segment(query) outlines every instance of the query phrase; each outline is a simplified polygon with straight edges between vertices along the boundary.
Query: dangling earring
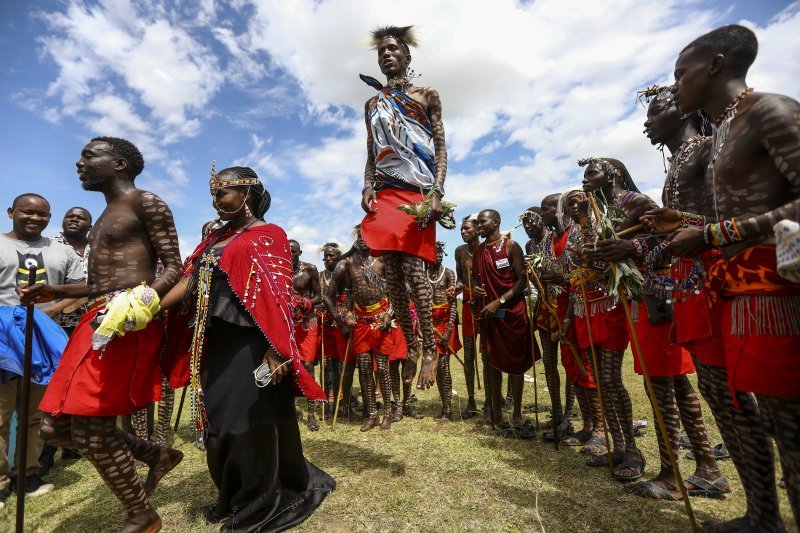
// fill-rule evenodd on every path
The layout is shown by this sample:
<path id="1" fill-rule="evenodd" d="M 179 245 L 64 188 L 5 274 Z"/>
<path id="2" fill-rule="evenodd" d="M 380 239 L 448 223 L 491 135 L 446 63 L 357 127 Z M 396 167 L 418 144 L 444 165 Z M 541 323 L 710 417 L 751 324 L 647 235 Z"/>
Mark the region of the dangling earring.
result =
<path id="1" fill-rule="evenodd" d="M 245 202 L 245 210 L 246 218 L 251 218 L 253 215 L 248 205 Z"/>

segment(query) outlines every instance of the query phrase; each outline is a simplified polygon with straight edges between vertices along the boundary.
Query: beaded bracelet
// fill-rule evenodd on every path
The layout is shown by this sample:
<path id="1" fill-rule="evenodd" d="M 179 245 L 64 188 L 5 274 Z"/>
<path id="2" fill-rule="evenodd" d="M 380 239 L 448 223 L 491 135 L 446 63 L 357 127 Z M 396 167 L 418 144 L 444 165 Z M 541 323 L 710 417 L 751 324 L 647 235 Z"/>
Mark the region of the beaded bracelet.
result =
<path id="1" fill-rule="evenodd" d="M 639 257 L 646 254 L 650 252 L 650 246 L 646 239 L 640 239 L 635 239 L 631 240 L 634 247 L 634 253 L 636 257 Z"/>
<path id="2" fill-rule="evenodd" d="M 743 238 L 736 223 L 735 218 L 724 220 L 716 224 L 707 224 L 704 231 L 704 239 L 706 243 L 719 247 L 741 242 Z"/>
<path id="3" fill-rule="evenodd" d="M 704 215 L 699 215 L 687 212 L 681 212 L 681 219 L 683 227 L 695 226 L 700 227 L 704 227 L 706 223 Z"/>

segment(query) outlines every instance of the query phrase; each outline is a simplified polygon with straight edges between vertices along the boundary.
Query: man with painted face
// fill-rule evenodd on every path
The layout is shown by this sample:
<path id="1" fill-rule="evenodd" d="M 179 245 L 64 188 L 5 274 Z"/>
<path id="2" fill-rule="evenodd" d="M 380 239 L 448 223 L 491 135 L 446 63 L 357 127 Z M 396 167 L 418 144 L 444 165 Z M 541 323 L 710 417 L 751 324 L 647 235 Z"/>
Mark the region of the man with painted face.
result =
<path id="1" fill-rule="evenodd" d="M 712 198 L 713 216 L 682 228 L 669 236 L 671 253 L 689 258 L 713 247 L 719 247 L 724 257 L 710 268 L 707 277 L 710 301 L 721 317 L 721 337 L 730 388 L 738 399 L 742 393 L 755 393 L 761 413 L 776 438 L 788 494 L 796 524 L 800 524 L 800 440 L 796 439 L 800 421 L 800 365 L 796 359 L 800 349 L 800 288 L 795 272 L 778 270 L 773 226 L 784 220 L 796 220 L 800 202 L 800 102 L 782 95 L 755 92 L 746 85 L 746 73 L 757 56 L 758 44 L 755 34 L 744 26 L 730 25 L 708 32 L 685 47 L 676 61 L 674 94 L 680 111 L 685 113 L 701 109 L 716 121 L 706 179 Z M 772 450 L 769 440 L 742 438 L 743 463 L 750 469 L 746 476 L 760 487 L 747 495 L 755 500 L 745 516 L 723 526 L 781 529 L 774 489 Z"/>
<path id="2" fill-rule="evenodd" d="M 87 311 L 73 334 L 40 405 L 44 415 L 40 432 L 45 441 L 57 446 L 75 447 L 93 464 L 127 512 L 127 519 L 121 531 L 157 531 L 162 521 L 147 501 L 161 478 L 181 461 L 183 453 L 135 437 L 116 427 L 116 416 L 129 414 L 159 400 L 161 377 L 158 361 L 164 329 L 161 321 L 152 319 L 159 309 L 159 300 L 178 280 L 181 268 L 177 234 L 169 207 L 155 194 L 136 188 L 135 180 L 145 165 L 139 150 L 130 141 L 113 137 L 97 137 L 84 147 L 76 166 L 84 190 L 103 192 L 107 205 L 89 236 L 90 253 L 87 282 L 69 285 L 41 284 L 19 290 L 23 304 L 64 298 L 88 296 Z M 150 466 L 146 482 L 141 484 L 134 467 L 134 457 Z M 159 276 L 155 275 L 158 259 L 165 267 Z M 129 314 L 137 318 L 133 326 L 125 319 Z"/>
<path id="3" fill-rule="evenodd" d="M 584 257 L 585 268 L 574 270 L 572 279 L 574 304 L 575 323 L 580 349 L 589 349 L 591 342 L 599 349 L 598 373 L 606 409 L 606 418 L 614 443 L 612 458 L 615 478 L 623 482 L 636 480 L 644 474 L 645 458 L 636 445 L 633 427 L 632 402 L 622 380 L 622 360 L 630 338 L 622 306 L 607 284 L 605 270 L 611 267 L 596 261 L 610 261 L 619 259 L 610 250 L 634 248 L 630 241 L 612 240 L 611 245 L 600 252 L 589 252 L 589 262 Z M 652 200 L 639 193 L 624 165 L 617 159 L 592 157 L 580 160 L 578 165 L 585 166 L 583 188 L 588 195 L 601 192 L 608 205 L 624 218 L 615 229 L 621 231 L 633 226 L 644 212 L 657 206 Z M 592 219 L 587 199 L 583 216 L 588 222 L 589 230 L 593 236 L 597 222 Z M 592 466 L 607 466 L 608 456 L 600 455 L 588 464 Z M 647 315 L 640 306 L 641 316 Z M 582 220 L 582 230 L 586 229 Z M 587 276 L 591 283 L 586 283 Z"/>
<path id="4" fill-rule="evenodd" d="M 367 144 L 368 151 L 361 205 L 367 214 L 362 223 L 363 236 L 372 253 L 384 257 L 387 282 L 392 302 L 408 346 L 408 358 L 403 377 L 406 382 L 413 381 L 418 356 L 417 341 L 409 308 L 409 297 L 416 303 L 423 348 L 423 361 L 417 384 L 418 388 L 428 388 L 435 383 L 438 357 L 431 316 L 431 292 L 425 278 L 423 262 L 435 263 L 435 221 L 441 221 L 447 160 L 441 102 L 437 91 L 429 87 L 417 87 L 412 84 L 413 72 L 409 68 L 411 47 L 416 46 L 416 39 L 412 27 L 387 26 L 373 31 L 371 42 L 377 52 L 380 69 L 387 79 L 387 86 L 372 78 L 362 75 L 361 79 L 379 92 L 365 104 L 365 119 L 368 133 Z M 429 216 L 425 222 L 418 222 L 414 217 L 396 208 L 412 204 L 429 201 Z"/>
<path id="5" fill-rule="evenodd" d="M 345 323 L 352 332 L 352 350 L 358 362 L 359 376 L 364 404 L 367 412 L 367 417 L 361 427 L 361 431 L 369 431 L 380 424 L 381 430 L 389 430 L 392 424 L 391 399 L 392 390 L 389 372 L 389 355 L 394 348 L 391 330 L 393 326 L 393 312 L 387 296 L 386 283 L 382 277 L 384 270 L 383 259 L 371 257 L 369 249 L 362 237 L 360 226 L 355 226 L 355 252 L 345 260 L 343 269 L 335 268 L 333 283 L 352 287 L 352 294 L 347 299 L 348 314 Z M 384 413 L 382 422 L 378 417 L 373 369 L 375 364 L 380 382 Z M 330 287 L 325 296 L 325 303 L 331 313 L 335 308 L 335 290 Z"/>
<path id="6" fill-rule="evenodd" d="M 312 264 L 301 261 L 302 250 L 298 240 L 289 239 L 290 250 L 292 258 L 294 298 L 293 300 L 294 306 L 293 314 L 295 337 L 303 364 L 310 375 L 314 376 L 314 366 L 319 343 L 319 330 L 315 307 L 322 302 L 322 295 L 320 289 L 319 273 L 316 267 Z M 317 431 L 320 427 L 315 415 L 316 402 L 307 399 L 307 418 L 306 425 L 312 431 Z"/>
<path id="7" fill-rule="evenodd" d="M 522 376 L 533 364 L 533 345 L 538 359 L 538 347 L 533 342 L 524 296 L 525 282 L 525 263 L 522 249 L 519 244 L 500 233 L 500 214 L 492 208 L 480 212 L 478 216 L 478 232 L 483 240 L 475 251 L 473 276 L 475 280 L 474 290 L 479 303 L 481 340 L 488 357 L 488 364 L 483 368 L 488 377 L 489 389 L 491 400 L 491 422 L 502 434 L 513 435 L 514 431 L 503 423 L 501 381 L 503 372 L 508 373 L 513 395 L 513 429 L 525 431 L 522 426 L 521 405 L 524 381 Z"/>
<path id="8" fill-rule="evenodd" d="M 443 241 L 437 241 L 436 262 L 434 266 L 426 268 L 426 278 L 431 287 L 433 310 L 432 308 L 433 322 L 438 342 L 439 358 L 437 376 L 437 384 L 442 404 L 442 411 L 436 419 L 439 423 L 452 421 L 452 411 L 451 407 L 452 393 L 452 380 L 450 368 L 450 353 L 456 353 L 462 348 L 457 329 L 457 320 L 458 316 L 456 299 L 453 290 L 456 284 L 456 274 L 450 269 L 445 267 L 442 263 L 445 254 Z"/>
<path id="9" fill-rule="evenodd" d="M 80 259 L 70 247 L 41 235 L 51 218 L 49 201 L 37 194 L 28 193 L 15 197 L 7 213 L 13 224 L 11 231 L 0 236 L 0 340 L 0 425 L 0 509 L 4 506 L 10 491 L 11 479 L 8 454 L 10 421 L 14 411 L 18 408 L 18 392 L 24 359 L 24 326 L 26 311 L 20 304 L 17 288 L 28 282 L 30 269 L 35 267 L 37 284 L 58 284 L 83 282 L 85 276 Z M 53 320 L 75 300 L 69 299 L 46 306 L 40 306 L 33 312 L 35 322 L 29 407 L 27 458 L 25 469 L 25 491 L 28 496 L 38 496 L 53 490 L 54 486 L 40 478 L 38 458 L 43 450 L 43 443 L 37 431 L 43 414 L 37 408 L 67 343 L 67 335 Z M 52 460 L 51 456 L 44 454 L 48 466 Z M 36 267 L 29 266 L 29 260 L 36 260 Z"/>
<path id="10" fill-rule="evenodd" d="M 475 341 L 478 334 L 477 323 L 473 306 L 475 301 L 472 283 L 473 258 L 475 250 L 480 242 L 477 229 L 477 218 L 474 214 L 463 218 L 460 233 L 464 243 L 456 248 L 455 255 L 457 282 L 453 291 L 453 296 L 463 291 L 461 324 L 462 328 L 465 379 L 468 397 L 466 408 L 461 413 L 462 420 L 473 417 L 478 412 L 475 400 L 475 378 L 477 373 L 476 350 Z M 489 418 L 491 403 L 487 381 L 487 377 L 484 371 L 483 379 L 484 399 L 483 413 L 485 417 Z M 487 362 L 483 360 L 484 367 Z"/>

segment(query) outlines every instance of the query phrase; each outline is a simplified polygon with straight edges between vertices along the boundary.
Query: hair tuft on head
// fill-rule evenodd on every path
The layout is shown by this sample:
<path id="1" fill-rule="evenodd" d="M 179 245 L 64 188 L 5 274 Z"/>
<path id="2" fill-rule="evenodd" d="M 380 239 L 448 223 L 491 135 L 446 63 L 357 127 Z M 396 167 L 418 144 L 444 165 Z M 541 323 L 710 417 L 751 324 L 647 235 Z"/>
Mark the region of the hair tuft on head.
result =
<path id="1" fill-rule="evenodd" d="M 388 37 L 394 38 L 403 44 L 406 53 L 408 53 L 410 47 L 418 47 L 418 42 L 416 32 L 413 26 L 407 26 L 401 27 L 390 25 L 378 27 L 371 31 L 370 36 L 370 43 L 373 49 L 378 49 L 382 40 Z"/>

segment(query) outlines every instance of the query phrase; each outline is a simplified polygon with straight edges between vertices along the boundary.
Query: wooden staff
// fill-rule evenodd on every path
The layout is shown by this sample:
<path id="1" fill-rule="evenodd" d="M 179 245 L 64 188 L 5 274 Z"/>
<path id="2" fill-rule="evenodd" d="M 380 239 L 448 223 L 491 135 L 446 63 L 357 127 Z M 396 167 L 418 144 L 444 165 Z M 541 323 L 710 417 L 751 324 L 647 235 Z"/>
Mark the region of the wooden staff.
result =
<path id="1" fill-rule="evenodd" d="M 583 267 L 579 267 L 579 279 L 580 287 L 584 304 L 584 316 L 588 333 L 594 373 L 597 395 L 604 424 L 604 433 L 607 449 L 607 458 L 609 471 L 613 478 L 613 463 L 612 459 L 613 455 L 609 434 L 608 422 L 605 413 L 605 409 L 601 387 L 600 373 L 591 327 L 589 303 L 587 296 L 583 274 Z"/>
<path id="2" fill-rule="evenodd" d="M 533 362 L 534 396 L 534 415 L 537 432 L 539 430 L 538 403 L 538 386 L 535 363 L 536 365 L 536 353 L 534 331 L 534 311 L 530 286 L 530 282 L 529 269 L 526 268 L 526 302 L 528 310 L 530 316 L 529 321 L 529 326 L 531 346 L 531 353 Z"/>
<path id="3" fill-rule="evenodd" d="M 25 496 L 26 496 L 25 487 L 29 422 L 29 410 L 34 322 L 34 303 L 26 306 L 25 339 L 23 362 L 23 373 L 18 396 L 19 414 L 17 428 L 17 437 L 16 448 L 18 453 L 17 470 L 17 484 L 16 533 L 22 533 L 24 528 Z M 33 287 L 36 283 L 36 276 L 39 266 L 36 260 L 30 257 L 25 260 L 25 266 L 28 270 L 28 286 Z"/>
<path id="4" fill-rule="evenodd" d="M 541 281 L 532 266 L 529 265 L 529 268 L 540 294 L 543 294 L 543 301 L 548 311 L 558 318 L 558 313 L 556 307 L 552 305 L 547 297 L 545 290 Z M 577 363 L 577 366 L 579 370 L 584 377 L 588 376 L 581 358 L 576 348 L 572 342 L 567 339 L 560 339 L 561 342 L 569 347 L 571 352 Z M 549 322 L 548 324 L 548 330 L 549 328 Z"/>
<path id="5" fill-rule="evenodd" d="M 647 391 L 653 406 L 659 430 L 671 460 L 673 473 L 681 493 L 692 530 L 696 532 L 698 528 L 689 498 L 688 491 L 684 484 L 679 468 L 677 457 L 672 448 L 661 411 L 642 353 L 638 336 L 634 324 L 627 297 L 627 292 L 621 283 L 618 290 L 631 335 L 632 340 L 645 382 Z M 593 194 L 589 194 L 589 199 L 598 223 L 602 219 Z M 608 262 L 614 276 L 616 272 L 615 261 Z M 618 236 L 614 231 L 612 226 L 612 239 L 616 240 Z"/>
<path id="6" fill-rule="evenodd" d="M 323 313 L 319 322 L 320 333 L 321 351 L 321 382 L 323 391 L 325 395 L 325 401 L 321 403 L 321 418 L 324 424 L 325 418 L 325 413 L 324 411 L 328 396 L 327 395 L 326 383 L 325 374 L 325 362 L 324 327 L 324 313 Z"/>
<path id="7" fill-rule="evenodd" d="M 344 359 L 343 368 L 341 375 L 340 374 L 339 387 L 336 396 L 335 408 L 332 422 L 331 429 L 334 429 L 337 419 L 340 400 L 342 392 L 343 383 L 344 375 L 346 372 L 347 360 L 349 355 L 350 349 L 352 342 L 353 334 L 352 329 L 349 334 L 348 341 L 346 348 Z M 349 401 L 349 393 L 348 395 L 348 403 Z M 348 412 L 349 415 L 349 408 Z"/>
<path id="8" fill-rule="evenodd" d="M 481 357 L 481 353 L 478 341 L 478 335 L 477 326 L 474 314 L 474 310 L 470 308 L 470 318 L 472 326 L 472 331 L 473 343 L 475 352 L 474 371 L 477 382 L 477 386 L 478 390 L 481 390 L 481 378 L 478 363 Z M 471 266 L 467 264 L 467 282 L 469 291 L 472 299 L 474 299 L 474 294 L 472 285 L 471 270 Z M 470 305 L 467 303 L 462 301 L 462 305 Z"/>
<path id="9" fill-rule="evenodd" d="M 174 431 L 177 432 L 179 425 L 182 411 L 184 404 L 185 399 L 188 386 L 184 386 L 182 392 L 181 397 L 179 402 L 179 406 L 174 427 Z"/>
<path id="10" fill-rule="evenodd" d="M 464 363 L 458 356 L 454 349 L 450 346 L 449 341 L 447 345 L 448 350 L 447 351 L 456 358 L 456 359 L 465 369 L 465 365 Z M 434 331 L 434 336 L 439 338 L 440 339 L 442 338 L 442 334 L 440 333 L 434 328 L 433 333 Z"/>
<path id="11" fill-rule="evenodd" d="M 618 238 L 633 234 L 643 229 L 643 224 L 639 224 L 635 225 L 617 233 L 616 236 Z"/>

